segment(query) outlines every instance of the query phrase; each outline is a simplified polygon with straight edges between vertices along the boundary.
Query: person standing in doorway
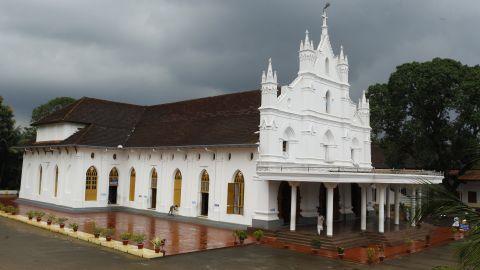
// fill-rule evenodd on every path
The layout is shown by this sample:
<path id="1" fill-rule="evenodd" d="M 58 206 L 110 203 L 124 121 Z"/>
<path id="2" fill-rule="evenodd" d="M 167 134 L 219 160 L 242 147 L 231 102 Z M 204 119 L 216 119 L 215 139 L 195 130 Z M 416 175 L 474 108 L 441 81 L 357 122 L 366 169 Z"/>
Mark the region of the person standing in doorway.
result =
<path id="1" fill-rule="evenodd" d="M 318 235 L 321 235 L 322 230 L 323 232 L 324 216 L 322 215 L 318 215 L 317 220 L 317 231 Z"/>

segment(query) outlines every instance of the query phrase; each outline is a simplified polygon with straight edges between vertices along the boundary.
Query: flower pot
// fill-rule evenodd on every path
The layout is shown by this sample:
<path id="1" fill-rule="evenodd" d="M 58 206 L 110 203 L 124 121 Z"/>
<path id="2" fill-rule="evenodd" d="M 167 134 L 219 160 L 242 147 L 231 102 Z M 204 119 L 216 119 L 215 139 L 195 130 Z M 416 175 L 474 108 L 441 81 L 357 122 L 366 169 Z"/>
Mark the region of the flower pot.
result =
<path id="1" fill-rule="evenodd" d="M 106 236 L 106 241 L 109 242 L 113 239 L 112 238 L 111 236 Z"/>
<path id="2" fill-rule="evenodd" d="M 122 240 L 122 244 L 124 245 L 128 245 L 129 241 L 130 240 Z"/>
<path id="3" fill-rule="evenodd" d="M 156 248 L 154 249 L 155 253 L 160 253 L 160 248 Z"/>
<path id="4" fill-rule="evenodd" d="M 62 230 L 65 226 L 65 224 L 59 224 L 59 225 Z"/>
<path id="5" fill-rule="evenodd" d="M 40 216 L 39 218 L 38 216 L 36 219 L 37 222 L 40 222 L 41 220 Z"/>
<path id="6" fill-rule="evenodd" d="M 143 249 L 144 245 L 143 243 L 138 243 L 137 245 L 138 249 Z"/>
<path id="7" fill-rule="evenodd" d="M 239 239 L 241 245 L 245 244 L 244 243 L 244 240 L 246 239 Z"/>
<path id="8" fill-rule="evenodd" d="M 317 254 L 318 253 L 318 249 L 314 248 L 311 249 L 312 254 Z"/>
<path id="9" fill-rule="evenodd" d="M 74 228 L 73 231 L 73 232 L 77 232 L 78 230 L 78 228 Z"/>
<path id="10" fill-rule="evenodd" d="M 338 257 L 341 259 L 345 258 L 344 257 L 344 253 L 340 254 L 338 254 Z"/>
<path id="11" fill-rule="evenodd" d="M 385 257 L 383 256 L 379 256 L 379 259 L 382 263 L 384 261 Z"/>
<path id="12" fill-rule="evenodd" d="M 99 233 L 95 233 L 94 236 L 95 238 L 99 238 L 100 234 Z"/>
<path id="13" fill-rule="evenodd" d="M 52 223 L 52 221 L 48 221 L 47 219 L 47 225 L 51 225 Z"/>
<path id="14" fill-rule="evenodd" d="M 32 217 L 28 217 L 29 220 L 32 220 L 34 218 Z"/>

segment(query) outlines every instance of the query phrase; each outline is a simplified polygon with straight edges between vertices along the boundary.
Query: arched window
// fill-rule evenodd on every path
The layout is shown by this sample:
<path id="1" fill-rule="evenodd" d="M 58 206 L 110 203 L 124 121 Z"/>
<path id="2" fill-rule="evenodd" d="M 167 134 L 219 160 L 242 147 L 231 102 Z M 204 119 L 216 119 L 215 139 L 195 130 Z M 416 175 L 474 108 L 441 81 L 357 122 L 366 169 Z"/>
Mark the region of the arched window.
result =
<path id="1" fill-rule="evenodd" d="M 234 177 L 234 183 L 228 183 L 227 207 L 227 214 L 236 214 L 243 215 L 244 201 L 244 177 L 242 171 L 237 171 Z"/>
<path id="2" fill-rule="evenodd" d="M 203 170 L 201 177 L 201 193 L 209 193 L 209 175 L 207 171 L 205 170 Z"/>
<path id="3" fill-rule="evenodd" d="M 92 166 L 87 170 L 86 175 L 85 200 L 88 201 L 96 201 L 97 199 L 97 186 L 98 176 L 97 171 L 95 167 Z"/>
<path id="4" fill-rule="evenodd" d="M 359 142 L 357 138 L 355 138 L 352 140 L 351 155 L 351 160 L 353 163 L 357 163 L 359 147 Z"/>
<path id="5" fill-rule="evenodd" d="M 324 157 L 325 162 L 332 162 L 333 160 L 333 156 L 332 149 L 331 149 L 334 145 L 334 140 L 333 135 L 329 129 L 324 135 L 323 139 Z"/>
<path id="6" fill-rule="evenodd" d="M 135 199 L 135 195 L 136 177 L 136 172 L 134 168 L 131 169 L 130 178 L 130 182 L 129 197 L 129 201 L 134 201 Z"/>
<path id="7" fill-rule="evenodd" d="M 157 172 L 155 168 L 153 168 L 151 174 L 151 187 L 152 189 L 156 189 L 157 188 L 157 184 L 158 176 Z"/>
<path id="8" fill-rule="evenodd" d="M 325 72 L 328 76 L 329 72 L 329 68 L 330 70 L 329 63 L 329 59 L 328 56 L 325 60 Z"/>
<path id="9" fill-rule="evenodd" d="M 181 203 L 181 198 L 182 180 L 182 175 L 180 171 L 180 170 L 177 169 L 175 173 L 174 180 L 174 189 L 173 200 L 173 204 L 179 207 L 180 207 Z"/>
<path id="10" fill-rule="evenodd" d="M 38 184 L 39 182 L 38 187 L 38 194 L 41 195 L 42 185 L 42 178 L 43 170 L 41 164 L 39 167 L 39 176 L 38 180 L 39 178 L 38 182 L 39 180 Z"/>
<path id="11" fill-rule="evenodd" d="M 118 186 L 118 182 L 119 176 L 118 171 L 116 167 L 113 167 L 110 172 L 109 175 L 109 186 Z"/>
<path id="12" fill-rule="evenodd" d="M 289 141 L 290 141 L 295 138 L 295 134 L 292 128 L 291 127 L 287 127 L 289 128 L 286 128 L 283 134 L 282 147 L 282 151 L 284 155 L 288 155 L 288 154 L 290 151 L 290 145 Z"/>
<path id="13" fill-rule="evenodd" d="M 110 172 L 109 175 L 109 186 L 108 203 L 111 204 L 117 204 L 117 195 L 118 183 L 119 175 L 118 171 L 116 167 L 113 167 Z"/>
<path id="14" fill-rule="evenodd" d="M 327 91 L 325 95 L 325 111 L 326 113 L 330 113 L 331 101 L 330 91 Z"/>
<path id="15" fill-rule="evenodd" d="M 59 171 L 58 166 L 55 166 L 55 171 L 54 186 L 54 197 L 57 197 L 58 189 L 58 181 Z"/>

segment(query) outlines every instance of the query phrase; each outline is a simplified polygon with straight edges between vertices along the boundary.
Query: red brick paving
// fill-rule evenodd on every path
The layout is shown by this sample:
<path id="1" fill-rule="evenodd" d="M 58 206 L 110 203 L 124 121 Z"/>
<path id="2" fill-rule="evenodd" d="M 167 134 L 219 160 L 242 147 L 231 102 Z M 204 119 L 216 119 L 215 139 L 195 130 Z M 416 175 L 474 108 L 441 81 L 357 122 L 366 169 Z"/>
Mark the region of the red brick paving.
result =
<path id="1" fill-rule="evenodd" d="M 235 246 L 234 242 L 233 231 L 201 225 L 170 220 L 137 214 L 124 212 L 114 212 L 80 213 L 76 214 L 57 211 L 25 204 L 10 200 L 3 200 L 3 203 L 12 204 L 19 208 L 19 214 L 25 215 L 29 210 L 40 210 L 48 214 L 53 214 L 58 217 L 64 217 L 68 218 L 67 224 L 75 222 L 80 225 L 78 230 L 92 233 L 93 229 L 93 221 L 97 226 L 104 227 L 112 227 L 116 229 L 113 239 L 120 240 L 119 234 L 126 231 L 131 232 L 144 233 L 146 236 L 145 247 L 150 248 L 154 248 L 149 241 L 155 237 L 166 238 L 165 250 L 167 255 L 172 255 L 205 250 Z M 253 239 L 246 239 L 245 244 L 253 243 Z"/>

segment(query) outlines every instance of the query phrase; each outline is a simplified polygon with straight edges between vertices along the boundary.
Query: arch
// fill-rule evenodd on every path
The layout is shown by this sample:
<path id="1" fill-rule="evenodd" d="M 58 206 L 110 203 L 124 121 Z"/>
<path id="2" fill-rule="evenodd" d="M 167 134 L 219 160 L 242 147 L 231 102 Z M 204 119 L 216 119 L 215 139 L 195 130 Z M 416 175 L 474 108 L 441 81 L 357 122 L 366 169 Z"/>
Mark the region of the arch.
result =
<path id="1" fill-rule="evenodd" d="M 130 180 L 129 197 L 129 201 L 133 201 L 132 202 L 135 200 L 135 196 L 136 178 L 136 172 L 134 168 L 132 166 L 130 173 Z"/>
<path id="2" fill-rule="evenodd" d="M 325 69 L 325 73 L 328 75 L 330 72 L 330 66 L 329 59 L 327 56 L 325 59 L 324 67 Z"/>
<path id="3" fill-rule="evenodd" d="M 330 113 L 331 109 L 331 95 L 329 90 L 328 90 L 325 95 L 325 111 L 326 113 Z"/>
<path id="4" fill-rule="evenodd" d="M 293 129 L 289 126 L 284 130 L 283 134 L 282 147 L 282 151 L 285 155 L 286 154 L 289 152 L 290 145 L 289 141 L 295 138 L 295 133 Z"/>
<path id="5" fill-rule="evenodd" d="M 151 189 L 150 194 L 150 201 L 151 203 L 150 208 L 155 209 L 156 209 L 157 197 L 157 193 L 158 177 L 157 170 L 154 168 L 152 168 L 150 175 L 150 185 Z"/>
<path id="6" fill-rule="evenodd" d="M 176 169 L 174 176 L 174 181 L 173 200 L 173 204 L 179 207 L 181 206 L 181 199 L 182 181 L 182 175 L 180 170 L 178 169 Z"/>
<path id="7" fill-rule="evenodd" d="M 244 211 L 244 177 L 243 173 L 239 170 L 237 170 L 234 175 L 233 182 L 228 184 L 227 207 L 227 214 L 234 214 L 243 215 Z"/>
<path id="8" fill-rule="evenodd" d="M 55 167 L 54 185 L 54 197 L 57 197 L 58 189 L 58 184 L 59 170 L 57 164 Z"/>
<path id="9" fill-rule="evenodd" d="M 109 177 L 109 190 L 108 203 L 111 204 L 117 204 L 118 184 L 119 176 L 118 169 L 115 167 L 114 167 L 110 170 Z"/>
<path id="10" fill-rule="evenodd" d="M 97 170 L 94 166 L 90 166 L 92 167 L 89 167 L 86 173 L 86 177 L 85 196 L 85 201 L 96 201 L 97 199 L 97 191 L 98 175 Z"/>
<path id="11" fill-rule="evenodd" d="M 357 138 L 353 138 L 352 142 L 351 153 L 351 161 L 355 163 L 357 162 L 358 156 L 359 146 L 359 142 Z"/>
<path id="12" fill-rule="evenodd" d="M 331 162 L 333 159 L 332 152 L 331 154 L 331 149 L 334 144 L 334 138 L 332 132 L 329 130 L 327 130 L 323 137 L 323 146 L 324 160 L 327 162 Z"/>
<path id="13" fill-rule="evenodd" d="M 201 199 L 200 205 L 201 209 L 200 214 L 203 216 L 208 216 L 209 200 L 209 175 L 207 171 L 203 169 L 201 174 L 200 181 L 200 201 Z"/>
<path id="14" fill-rule="evenodd" d="M 39 170 L 38 185 L 38 194 L 41 195 L 42 185 L 43 170 L 42 165 L 39 165 Z"/>

